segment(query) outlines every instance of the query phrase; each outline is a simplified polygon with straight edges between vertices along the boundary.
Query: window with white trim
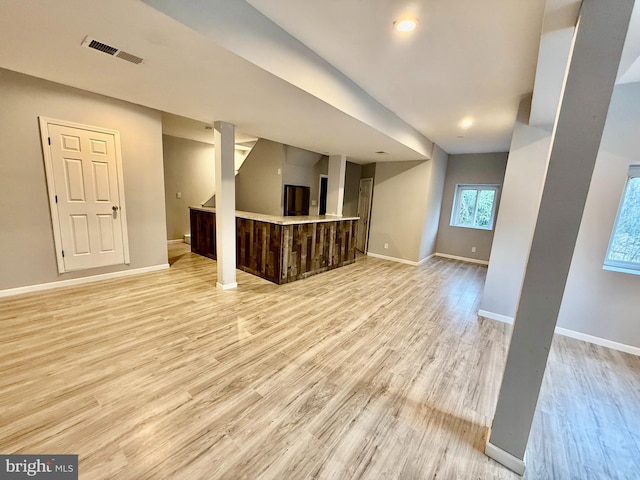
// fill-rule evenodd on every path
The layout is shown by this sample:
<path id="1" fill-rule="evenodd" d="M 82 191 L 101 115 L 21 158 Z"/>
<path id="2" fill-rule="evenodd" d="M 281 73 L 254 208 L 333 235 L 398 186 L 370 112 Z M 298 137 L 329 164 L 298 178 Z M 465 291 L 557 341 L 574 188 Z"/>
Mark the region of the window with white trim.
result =
<path id="1" fill-rule="evenodd" d="M 640 274 L 640 165 L 630 165 L 628 176 L 623 195 L 619 205 L 618 211 L 605 258 L 604 267 L 606 269 L 636 274 Z"/>
<path id="2" fill-rule="evenodd" d="M 499 187 L 499 185 L 471 184 L 457 184 L 456 188 L 450 224 L 452 226 L 489 230 L 493 230 Z"/>

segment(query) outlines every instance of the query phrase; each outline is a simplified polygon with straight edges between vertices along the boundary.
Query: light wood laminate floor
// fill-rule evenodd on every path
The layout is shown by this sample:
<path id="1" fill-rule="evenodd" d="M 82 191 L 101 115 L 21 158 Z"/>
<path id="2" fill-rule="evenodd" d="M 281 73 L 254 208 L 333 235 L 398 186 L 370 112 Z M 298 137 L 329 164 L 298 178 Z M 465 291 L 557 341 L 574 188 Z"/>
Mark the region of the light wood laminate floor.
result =
<path id="1" fill-rule="evenodd" d="M 483 451 L 500 384 L 511 327 L 476 315 L 486 271 L 483 267 L 437 258 L 418 268 L 360 256 L 355 264 L 281 287 L 239 271 L 237 291 L 216 291 L 215 262 L 190 253 L 185 245 L 170 246 L 170 270 L 87 285 L 0 299 L 0 453 L 79 453 L 81 479 L 517 479 L 516 475 L 484 456 Z M 563 337 L 555 337 L 528 451 L 526 479 L 627 479 L 640 477 L 640 358 Z"/>

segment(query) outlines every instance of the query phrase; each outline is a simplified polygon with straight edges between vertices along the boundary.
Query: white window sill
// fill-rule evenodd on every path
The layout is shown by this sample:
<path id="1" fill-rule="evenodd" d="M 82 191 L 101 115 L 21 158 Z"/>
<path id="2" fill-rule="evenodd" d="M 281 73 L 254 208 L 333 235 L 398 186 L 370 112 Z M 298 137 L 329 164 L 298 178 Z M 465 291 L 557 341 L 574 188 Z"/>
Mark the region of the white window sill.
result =
<path id="1" fill-rule="evenodd" d="M 636 270 L 636 269 L 604 265 L 603 270 L 634 275 L 640 275 L 640 269 Z"/>
<path id="2" fill-rule="evenodd" d="M 451 227 L 461 228 L 486 231 L 491 231 L 493 230 L 493 226 L 491 227 L 482 227 L 470 226 L 462 225 L 450 224 Z"/>

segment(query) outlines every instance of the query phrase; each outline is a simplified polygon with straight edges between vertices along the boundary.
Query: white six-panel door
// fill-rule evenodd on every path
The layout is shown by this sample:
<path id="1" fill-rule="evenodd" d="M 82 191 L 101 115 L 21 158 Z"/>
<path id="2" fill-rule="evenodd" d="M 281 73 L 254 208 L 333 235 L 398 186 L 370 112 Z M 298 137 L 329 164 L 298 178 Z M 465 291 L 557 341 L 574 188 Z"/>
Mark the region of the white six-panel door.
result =
<path id="1" fill-rule="evenodd" d="M 59 270 L 63 272 L 128 263 L 127 235 L 119 144 L 119 136 L 117 132 L 41 118 L 41 128 L 45 153 L 45 160 Z"/>

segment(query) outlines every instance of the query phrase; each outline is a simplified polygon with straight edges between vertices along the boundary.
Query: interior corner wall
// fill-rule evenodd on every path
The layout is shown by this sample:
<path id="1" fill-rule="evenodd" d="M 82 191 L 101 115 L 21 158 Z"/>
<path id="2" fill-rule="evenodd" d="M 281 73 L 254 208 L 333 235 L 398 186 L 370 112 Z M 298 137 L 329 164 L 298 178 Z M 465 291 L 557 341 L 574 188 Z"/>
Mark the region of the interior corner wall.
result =
<path id="1" fill-rule="evenodd" d="M 376 163 L 368 163 L 370 164 L 365 164 L 361 166 L 361 178 L 375 178 Z"/>
<path id="2" fill-rule="evenodd" d="M 119 271 L 167 264 L 167 259 L 161 124 L 161 113 L 154 110 L 6 70 L 0 69 L 0 159 L 0 208 L 2 267 L 0 271 L 0 290 L 41 284 Z M 38 119 L 39 115 L 46 117 L 116 130 L 120 132 L 130 257 L 130 265 L 104 267 L 62 274 L 58 274 Z"/>
<path id="3" fill-rule="evenodd" d="M 359 188 L 362 167 L 358 164 L 352 163 L 347 161 L 346 165 L 343 208 L 343 216 L 357 216 L 358 212 Z"/>
<path id="4" fill-rule="evenodd" d="M 283 165 L 283 185 L 294 185 L 311 187 L 314 183 L 318 181 L 314 174 L 314 164 L 323 156 L 320 154 L 289 145 L 285 145 L 285 161 Z"/>
<path id="5" fill-rule="evenodd" d="M 448 161 L 438 233 L 436 251 L 439 253 L 485 261 L 489 260 L 495 230 L 484 230 L 451 226 L 450 222 L 457 184 L 493 184 L 502 185 L 504 180 L 508 153 L 483 153 L 481 154 L 472 154 L 450 155 Z M 497 206 L 496 213 L 498 219 L 500 212 Z M 476 252 L 472 252 L 472 247 L 476 247 Z"/>
<path id="6" fill-rule="evenodd" d="M 640 83 L 615 86 L 610 106 L 573 256 L 558 320 L 559 327 L 635 347 L 640 349 L 640 322 L 638 294 L 640 290 L 640 275 L 636 275 L 609 271 L 602 268 L 623 190 L 626 182 L 629 164 L 640 165 L 640 135 Z"/>
<path id="7" fill-rule="evenodd" d="M 432 154 L 432 158 L 429 163 L 430 169 L 429 181 L 427 188 L 427 195 L 425 217 L 423 224 L 422 240 L 420 247 L 419 260 L 426 258 L 436 252 L 436 247 L 445 183 L 449 155 L 435 143 Z"/>
<path id="8" fill-rule="evenodd" d="M 163 135 L 162 140 L 163 146 L 167 240 L 182 239 L 184 235 L 190 233 L 190 221 L 189 206 L 201 205 L 215 192 L 215 162 L 214 145 L 187 139 Z M 179 192 L 182 198 L 176 197 Z"/>
<path id="9" fill-rule="evenodd" d="M 606 340 L 640 348 L 637 293 L 640 286 L 640 276 L 603 270 L 603 262 L 630 164 L 640 164 L 637 153 L 640 149 L 640 83 L 615 86 L 597 158 L 560 310 L 557 327 Z M 518 121 L 515 126 L 502 195 L 500 211 L 480 310 L 510 319 L 515 316 L 544 183 L 551 139 L 551 130 L 532 127 Z"/>
<path id="10" fill-rule="evenodd" d="M 283 171 L 286 154 L 285 145 L 265 139 L 259 139 L 245 160 L 236 177 L 236 210 L 272 215 L 283 215 Z"/>
<path id="11" fill-rule="evenodd" d="M 515 125 L 502 188 L 498 215 L 483 296 L 480 308 L 490 313 L 513 318 L 515 315 L 537 217 L 549 157 L 551 130 L 527 125 L 528 115 L 520 115 Z"/>
<path id="12" fill-rule="evenodd" d="M 418 262 L 423 234 L 423 229 L 427 208 L 431 170 L 430 161 L 405 161 L 403 162 L 381 162 L 376 164 L 368 252 L 413 262 Z"/>

